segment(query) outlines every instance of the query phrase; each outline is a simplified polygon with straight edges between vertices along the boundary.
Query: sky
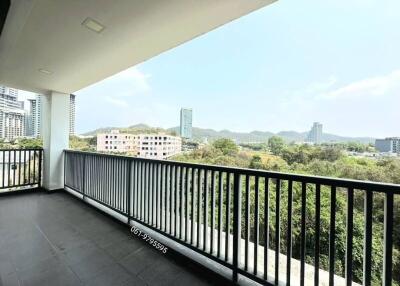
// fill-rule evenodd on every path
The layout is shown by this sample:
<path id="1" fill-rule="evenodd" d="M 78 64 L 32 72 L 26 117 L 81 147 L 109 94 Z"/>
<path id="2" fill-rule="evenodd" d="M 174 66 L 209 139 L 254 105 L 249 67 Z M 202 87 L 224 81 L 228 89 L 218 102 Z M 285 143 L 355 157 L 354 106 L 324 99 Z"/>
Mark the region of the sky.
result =
<path id="1" fill-rule="evenodd" d="M 76 131 L 82 133 L 101 127 L 122 127 L 142 123 L 165 128 L 179 125 L 179 108 L 184 107 L 193 108 L 193 125 L 197 127 L 247 132 L 255 130 L 276 132 L 284 130 L 307 131 L 315 120 L 324 124 L 324 132 L 347 136 L 370 136 L 375 137 L 400 136 L 400 27 L 400 1 L 396 0 L 308 0 L 298 1 L 280 0 L 275 3 L 226 25 L 120 73 L 77 92 Z"/>

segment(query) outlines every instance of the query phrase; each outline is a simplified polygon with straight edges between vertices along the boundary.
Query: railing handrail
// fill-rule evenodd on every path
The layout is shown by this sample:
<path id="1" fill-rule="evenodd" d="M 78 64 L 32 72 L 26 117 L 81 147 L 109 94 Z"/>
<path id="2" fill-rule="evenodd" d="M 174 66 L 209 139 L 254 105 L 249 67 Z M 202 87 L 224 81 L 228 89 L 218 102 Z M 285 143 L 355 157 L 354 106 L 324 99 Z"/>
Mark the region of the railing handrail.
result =
<path id="1" fill-rule="evenodd" d="M 0 153 L 2 151 L 21 151 L 19 150 L 24 151 L 22 150 L 30 151 L 39 150 L 43 151 L 43 148 L 41 147 L 36 147 L 32 148 L 4 148 L 0 149 Z"/>
<path id="2" fill-rule="evenodd" d="M 339 178 L 291 173 L 261 170 L 237 167 L 233 167 L 195 163 L 191 163 L 176 161 L 145 158 L 141 158 L 130 156 L 115 154 L 110 154 L 86 151 L 82 151 L 66 149 L 65 152 L 70 153 L 91 155 L 125 159 L 134 161 L 149 162 L 171 165 L 176 165 L 193 168 L 204 169 L 233 173 L 240 173 L 244 175 L 248 175 L 276 179 L 289 180 L 295 182 L 306 182 L 311 184 L 315 184 L 333 186 L 340 188 L 346 188 L 361 189 L 367 191 L 382 192 L 387 193 L 400 194 L 400 184 L 396 184 L 363 180 L 359 180 L 343 178 Z"/>

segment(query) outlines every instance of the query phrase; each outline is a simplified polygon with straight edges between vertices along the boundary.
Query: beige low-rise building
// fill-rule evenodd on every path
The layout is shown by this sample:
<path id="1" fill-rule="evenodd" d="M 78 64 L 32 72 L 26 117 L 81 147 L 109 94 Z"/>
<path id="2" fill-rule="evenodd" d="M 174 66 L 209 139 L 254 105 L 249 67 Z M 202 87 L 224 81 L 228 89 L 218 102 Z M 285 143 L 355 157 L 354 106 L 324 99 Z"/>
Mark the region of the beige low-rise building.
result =
<path id="1" fill-rule="evenodd" d="M 117 130 L 113 130 L 108 133 L 97 134 L 97 151 L 104 152 L 117 152 L 115 153 L 124 152 L 132 153 L 136 154 L 136 149 L 133 140 L 133 135 L 124 133 L 121 133 Z"/>
<path id="2" fill-rule="evenodd" d="M 163 134 L 131 134 L 121 133 L 117 130 L 113 130 L 112 132 L 99 134 L 97 136 L 97 151 L 104 152 L 126 152 L 142 158 L 162 159 L 166 159 L 174 155 L 181 153 L 182 149 L 182 141 L 180 137 Z"/>
<path id="3" fill-rule="evenodd" d="M 182 149 L 182 141 L 180 137 L 163 134 L 139 134 L 137 135 L 133 135 L 134 144 L 137 149 L 137 156 L 142 158 L 165 159 L 177 154 L 181 153 Z"/>

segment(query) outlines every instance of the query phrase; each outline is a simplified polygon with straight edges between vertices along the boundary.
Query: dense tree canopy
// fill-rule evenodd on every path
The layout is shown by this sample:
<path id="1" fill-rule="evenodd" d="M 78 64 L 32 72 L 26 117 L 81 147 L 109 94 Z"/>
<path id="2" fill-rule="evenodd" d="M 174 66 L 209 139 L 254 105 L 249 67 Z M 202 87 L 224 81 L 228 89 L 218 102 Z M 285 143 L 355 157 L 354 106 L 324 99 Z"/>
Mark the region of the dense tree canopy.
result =
<path id="1" fill-rule="evenodd" d="M 349 156 L 346 152 L 366 152 L 374 150 L 372 146 L 357 143 L 313 145 L 306 145 L 286 144 L 280 137 L 271 137 L 267 144 L 268 151 L 259 144 L 242 144 L 240 151 L 233 147 L 234 142 L 227 139 L 221 140 L 204 148 L 182 155 L 175 156 L 174 160 L 194 162 L 209 164 L 234 166 L 294 173 L 299 173 L 322 176 L 357 179 L 400 184 L 400 159 L 392 158 L 380 158 L 382 159 Z M 372 242 L 373 254 L 372 271 L 373 285 L 380 284 L 382 272 L 383 244 L 383 195 L 376 193 L 374 197 L 373 232 Z M 362 191 L 355 191 L 353 255 L 354 259 L 354 281 L 361 283 L 363 275 L 362 269 L 363 265 L 364 225 L 363 210 L 364 199 Z M 344 277 L 346 245 L 346 190 L 339 189 L 337 194 L 336 233 L 335 273 Z M 321 255 L 320 259 L 321 267 L 327 270 L 329 258 L 328 253 L 330 222 L 330 188 L 321 187 Z M 313 244 L 315 232 L 315 188 L 307 185 L 307 211 L 306 218 L 307 238 L 307 247 L 306 258 L 308 263 L 313 264 Z M 301 217 L 299 216 L 301 195 L 301 186 L 294 184 L 293 189 L 293 258 L 299 258 Z M 400 285 L 400 227 L 394 227 L 394 248 L 393 257 L 394 285 Z M 271 204 L 270 214 L 272 223 L 270 225 L 270 247 L 274 248 L 275 216 L 275 205 Z M 287 209 L 283 206 L 280 211 L 281 219 L 281 232 L 286 234 L 287 226 Z M 395 225 L 400 225 L 400 198 L 395 196 Z M 281 206 L 287 205 L 287 194 L 284 190 L 288 186 L 282 185 Z M 271 185 L 269 195 L 272 203 L 275 199 L 275 185 Z M 281 252 L 286 253 L 286 238 L 281 236 Z M 260 200 L 263 201 L 264 192 L 260 192 Z M 260 211 L 262 216 L 264 211 L 261 207 Z M 253 205 L 250 212 L 254 211 Z"/>

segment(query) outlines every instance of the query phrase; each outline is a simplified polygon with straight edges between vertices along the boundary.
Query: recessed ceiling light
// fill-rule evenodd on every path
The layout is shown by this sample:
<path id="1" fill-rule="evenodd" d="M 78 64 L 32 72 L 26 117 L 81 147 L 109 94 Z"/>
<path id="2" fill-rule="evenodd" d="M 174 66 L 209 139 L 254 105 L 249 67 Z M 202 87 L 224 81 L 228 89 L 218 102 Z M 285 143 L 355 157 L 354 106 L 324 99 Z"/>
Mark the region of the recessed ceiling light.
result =
<path id="1" fill-rule="evenodd" d="M 85 27 L 97 33 L 101 33 L 105 28 L 105 26 L 104 26 L 95 20 L 89 17 L 88 16 L 82 23 Z"/>
<path id="2" fill-rule="evenodd" d="M 40 72 L 48 75 L 52 74 L 52 72 L 48 70 L 41 68 L 37 70 Z"/>

